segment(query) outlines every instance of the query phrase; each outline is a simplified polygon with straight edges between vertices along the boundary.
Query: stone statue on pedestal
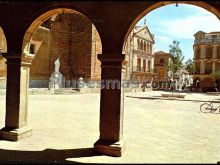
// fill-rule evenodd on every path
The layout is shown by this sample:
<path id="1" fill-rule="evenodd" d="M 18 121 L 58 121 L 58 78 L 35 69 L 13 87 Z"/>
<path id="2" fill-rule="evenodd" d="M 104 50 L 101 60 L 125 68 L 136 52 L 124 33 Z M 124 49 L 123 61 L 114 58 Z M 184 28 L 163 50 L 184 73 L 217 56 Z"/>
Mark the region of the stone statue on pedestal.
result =
<path id="1" fill-rule="evenodd" d="M 56 61 L 55 59 L 54 65 L 55 63 L 55 68 L 53 73 L 51 75 L 49 83 L 49 89 L 58 89 L 66 86 L 63 84 L 65 83 L 65 79 L 62 74 L 61 74 L 59 70 L 60 66 L 60 62 L 59 57 Z"/>
<path id="2" fill-rule="evenodd" d="M 60 66 L 60 62 L 59 58 L 55 61 L 54 65 L 55 63 L 55 71 L 53 72 L 57 73 L 61 73 L 59 71 Z"/>

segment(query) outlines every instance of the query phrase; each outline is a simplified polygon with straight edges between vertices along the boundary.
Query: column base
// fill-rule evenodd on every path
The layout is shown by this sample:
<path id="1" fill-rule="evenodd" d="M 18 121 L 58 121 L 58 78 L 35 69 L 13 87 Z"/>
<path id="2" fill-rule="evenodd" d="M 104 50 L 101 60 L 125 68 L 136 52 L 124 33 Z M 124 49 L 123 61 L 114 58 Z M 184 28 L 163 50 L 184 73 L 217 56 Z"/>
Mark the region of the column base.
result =
<path id="1" fill-rule="evenodd" d="M 102 154 L 110 156 L 121 157 L 124 150 L 125 145 L 125 141 L 123 139 L 117 142 L 111 142 L 100 139 L 94 144 L 94 148 L 96 152 Z"/>
<path id="2" fill-rule="evenodd" d="M 29 137 L 32 135 L 32 129 L 29 127 L 26 126 L 21 128 L 15 129 L 8 128 L 6 127 L 0 130 L 0 139 L 2 140 L 17 141 L 24 138 Z"/>

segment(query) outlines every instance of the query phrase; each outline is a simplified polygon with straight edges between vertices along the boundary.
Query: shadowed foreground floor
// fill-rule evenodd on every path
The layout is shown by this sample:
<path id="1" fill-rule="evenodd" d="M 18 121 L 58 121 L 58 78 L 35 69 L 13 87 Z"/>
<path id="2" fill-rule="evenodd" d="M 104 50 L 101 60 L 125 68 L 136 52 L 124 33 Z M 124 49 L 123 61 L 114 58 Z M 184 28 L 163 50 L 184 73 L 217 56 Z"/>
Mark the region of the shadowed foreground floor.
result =
<path id="1" fill-rule="evenodd" d="M 201 113 L 199 109 L 201 101 L 218 100 L 220 96 L 213 96 L 201 94 L 187 94 L 185 100 L 201 100 L 199 101 L 184 101 L 156 99 L 141 99 L 139 98 L 156 97 L 160 96 L 160 91 L 151 92 L 126 94 L 133 97 L 125 97 L 124 124 L 124 137 L 126 141 L 126 147 L 122 157 L 111 157 L 94 153 L 93 145 L 99 137 L 99 94 L 93 94 L 54 95 L 29 95 L 29 124 L 32 128 L 33 134 L 31 137 L 15 142 L 0 140 L 0 164 L 9 163 L 217 163 L 220 159 L 220 114 L 209 114 Z M 5 101 L 5 96 L 0 94 L 0 127 L 4 127 Z M 216 103 L 215 106 L 219 105 L 220 103 Z"/>

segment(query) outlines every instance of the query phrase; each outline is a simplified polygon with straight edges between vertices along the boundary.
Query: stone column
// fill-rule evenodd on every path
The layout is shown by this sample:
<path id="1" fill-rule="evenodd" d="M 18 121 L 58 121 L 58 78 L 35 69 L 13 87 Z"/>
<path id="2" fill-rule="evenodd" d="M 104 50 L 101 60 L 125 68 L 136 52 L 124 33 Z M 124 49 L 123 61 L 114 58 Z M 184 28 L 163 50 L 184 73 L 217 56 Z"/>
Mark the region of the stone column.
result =
<path id="1" fill-rule="evenodd" d="M 215 71 L 215 67 L 216 63 L 217 62 L 213 61 L 213 66 L 212 71 L 214 74 Z"/>
<path id="2" fill-rule="evenodd" d="M 195 46 L 193 47 L 194 55 L 194 59 L 196 59 L 196 52 L 197 46 Z"/>
<path id="3" fill-rule="evenodd" d="M 15 141 L 25 137 L 30 136 L 32 132 L 30 127 L 28 127 L 27 122 L 28 100 L 29 75 L 29 65 L 26 63 L 22 63 L 21 61 L 21 57 L 18 55 L 13 55 L 15 54 L 11 55 L 4 55 L 4 56 L 7 60 L 6 65 L 7 63 L 7 83 L 6 88 L 7 86 L 6 93 L 6 107 L 5 126 L 4 128 L 0 130 L 0 139 Z"/>
<path id="4" fill-rule="evenodd" d="M 121 83 L 122 71 L 122 62 L 125 56 L 122 54 L 98 54 L 98 58 L 101 62 L 101 79 L 104 85 L 101 90 L 100 113 L 100 126 L 99 124 L 100 132 L 100 136 L 98 141 L 94 145 L 96 152 L 107 155 L 112 156 L 117 156 L 117 157 L 121 156 L 125 142 L 122 138 L 123 136 L 123 123 L 124 93 L 120 83 L 119 89 L 116 84 L 115 88 L 110 88 L 114 86 L 107 87 L 108 81 L 113 81 Z"/>
<path id="5" fill-rule="evenodd" d="M 200 74 L 204 74 L 205 72 L 205 63 L 203 59 L 200 64 Z"/>
<path id="6" fill-rule="evenodd" d="M 215 59 L 217 58 L 217 45 L 213 45 L 213 51 L 212 49 L 213 55 L 212 53 L 212 58 Z"/>
<path id="7" fill-rule="evenodd" d="M 200 59 L 206 58 L 206 47 L 203 45 L 202 44 L 201 49 Z"/>

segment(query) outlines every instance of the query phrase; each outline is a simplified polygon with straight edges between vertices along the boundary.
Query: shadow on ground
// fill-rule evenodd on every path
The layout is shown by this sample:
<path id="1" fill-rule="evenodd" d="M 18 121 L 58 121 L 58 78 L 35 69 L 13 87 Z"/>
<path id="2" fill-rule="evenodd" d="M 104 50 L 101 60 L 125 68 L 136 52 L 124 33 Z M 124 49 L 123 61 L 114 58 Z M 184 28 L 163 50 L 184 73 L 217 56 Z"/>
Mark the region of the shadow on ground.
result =
<path id="1" fill-rule="evenodd" d="M 135 96 L 127 96 L 125 97 L 132 98 L 142 99 L 157 100 L 168 100 L 181 101 L 185 101 L 200 102 L 210 102 L 210 100 L 192 100 L 179 98 L 172 97 L 174 98 L 170 97 L 157 96 L 149 97 L 151 96 L 147 97 Z M 214 102 L 216 103 L 220 103 L 220 102 L 216 101 Z"/>
<path id="2" fill-rule="evenodd" d="M 8 150 L 0 149 L 0 164 L 21 164 L 19 163 L 28 164 L 26 163 L 31 164 L 35 163 L 40 164 L 61 164 L 66 163 L 64 164 L 77 163 L 82 163 L 80 162 L 79 162 L 67 160 L 65 159 L 72 158 L 88 157 L 97 156 L 102 156 L 94 151 L 94 148 L 81 148 L 79 149 L 68 149 L 62 150 L 50 149 L 46 149 L 42 151 L 26 151 L 12 150 Z"/>

